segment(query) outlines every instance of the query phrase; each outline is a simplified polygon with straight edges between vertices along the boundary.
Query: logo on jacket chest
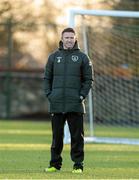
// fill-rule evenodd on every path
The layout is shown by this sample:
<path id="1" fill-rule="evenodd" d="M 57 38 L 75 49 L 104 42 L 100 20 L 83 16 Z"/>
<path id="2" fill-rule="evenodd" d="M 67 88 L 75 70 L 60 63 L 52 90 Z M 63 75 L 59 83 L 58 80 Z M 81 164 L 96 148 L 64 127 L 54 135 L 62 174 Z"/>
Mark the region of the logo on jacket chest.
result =
<path id="1" fill-rule="evenodd" d="M 62 58 L 63 57 L 58 56 L 60 57 L 56 57 L 57 59 L 57 63 L 60 63 Z"/>
<path id="2" fill-rule="evenodd" d="M 79 58 L 77 55 L 72 55 L 71 58 L 73 62 L 77 62 Z"/>

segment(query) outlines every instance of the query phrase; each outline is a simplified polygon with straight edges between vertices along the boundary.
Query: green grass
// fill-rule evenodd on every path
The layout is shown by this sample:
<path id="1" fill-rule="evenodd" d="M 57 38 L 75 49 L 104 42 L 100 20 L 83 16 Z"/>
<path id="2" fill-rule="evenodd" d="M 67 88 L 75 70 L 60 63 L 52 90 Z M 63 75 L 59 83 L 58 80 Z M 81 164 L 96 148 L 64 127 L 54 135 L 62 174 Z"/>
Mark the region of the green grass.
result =
<path id="1" fill-rule="evenodd" d="M 82 175 L 78 174 L 72 174 L 71 172 L 73 163 L 70 158 L 70 145 L 65 145 L 62 153 L 63 159 L 63 166 L 61 172 L 51 173 L 45 173 L 43 168 L 47 167 L 50 159 L 51 128 L 50 123 L 46 122 L 38 122 L 16 121 L 0 121 L 0 179 L 139 179 L 139 145 L 98 144 L 85 144 L 85 152 L 84 171 Z M 113 127 L 97 127 L 97 132 L 96 130 L 98 136 L 117 135 L 117 137 L 129 137 L 129 134 L 134 137 L 139 137 L 139 133 L 137 129 L 131 130 L 133 129 L 119 128 L 117 129 Z"/>

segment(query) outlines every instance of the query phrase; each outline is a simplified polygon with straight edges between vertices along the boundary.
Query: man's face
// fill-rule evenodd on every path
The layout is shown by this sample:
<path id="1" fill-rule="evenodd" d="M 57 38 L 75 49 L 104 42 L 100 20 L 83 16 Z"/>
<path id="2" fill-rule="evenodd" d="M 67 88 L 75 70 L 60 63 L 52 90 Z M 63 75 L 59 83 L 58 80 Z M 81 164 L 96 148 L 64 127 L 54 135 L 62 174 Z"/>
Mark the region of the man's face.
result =
<path id="1" fill-rule="evenodd" d="M 62 36 L 62 37 L 61 41 L 62 39 L 64 49 L 72 49 L 75 43 L 76 39 L 75 34 L 71 32 L 64 32 Z"/>

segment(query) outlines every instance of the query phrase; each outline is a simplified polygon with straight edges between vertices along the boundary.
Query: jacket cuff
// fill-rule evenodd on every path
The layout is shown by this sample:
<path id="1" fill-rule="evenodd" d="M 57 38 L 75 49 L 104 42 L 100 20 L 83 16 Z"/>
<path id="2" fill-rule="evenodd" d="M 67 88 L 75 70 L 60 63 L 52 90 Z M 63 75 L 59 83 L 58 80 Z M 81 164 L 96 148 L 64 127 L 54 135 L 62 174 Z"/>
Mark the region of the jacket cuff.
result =
<path id="1" fill-rule="evenodd" d="M 85 96 L 81 94 L 80 95 L 81 99 L 85 99 Z"/>

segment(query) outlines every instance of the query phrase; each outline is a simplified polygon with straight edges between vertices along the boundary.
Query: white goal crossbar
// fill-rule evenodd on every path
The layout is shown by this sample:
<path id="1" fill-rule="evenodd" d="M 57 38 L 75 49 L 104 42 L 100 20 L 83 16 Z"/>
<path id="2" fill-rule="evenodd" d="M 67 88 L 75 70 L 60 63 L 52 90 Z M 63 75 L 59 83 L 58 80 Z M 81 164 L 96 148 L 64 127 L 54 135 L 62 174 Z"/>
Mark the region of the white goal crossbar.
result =
<path id="1" fill-rule="evenodd" d="M 75 17 L 78 15 L 82 15 L 101 16 L 117 17 L 132 18 L 139 18 L 139 12 L 137 11 L 129 11 L 111 10 L 87 10 L 71 9 L 69 12 L 69 27 L 75 27 Z M 139 140 L 135 139 L 130 139 L 130 141 L 126 138 L 119 138 L 95 137 L 93 135 L 93 111 L 92 113 L 93 106 L 92 97 L 92 93 L 90 90 L 89 95 L 89 119 L 92 129 L 91 128 L 92 134 L 91 132 L 91 137 L 87 137 L 85 138 L 85 142 L 91 142 L 106 143 L 110 143 L 127 144 L 134 144 L 139 145 Z M 70 136 L 68 127 L 67 123 L 66 123 L 64 131 L 65 136 L 64 137 L 64 142 L 65 144 L 70 142 Z M 87 55 L 88 53 L 88 49 L 86 48 L 87 46 L 87 42 L 84 35 L 84 42 L 85 42 L 84 47 L 84 51 Z"/>
<path id="2" fill-rule="evenodd" d="M 74 27 L 75 25 L 75 16 L 78 15 L 85 15 L 100 16 L 104 16 L 119 17 L 125 17 L 129 18 L 130 17 L 135 18 L 139 18 L 139 12 L 137 11 L 128 11 L 112 10 L 80 10 L 72 9 L 70 10 L 69 19 L 69 25 L 70 27 Z"/>

